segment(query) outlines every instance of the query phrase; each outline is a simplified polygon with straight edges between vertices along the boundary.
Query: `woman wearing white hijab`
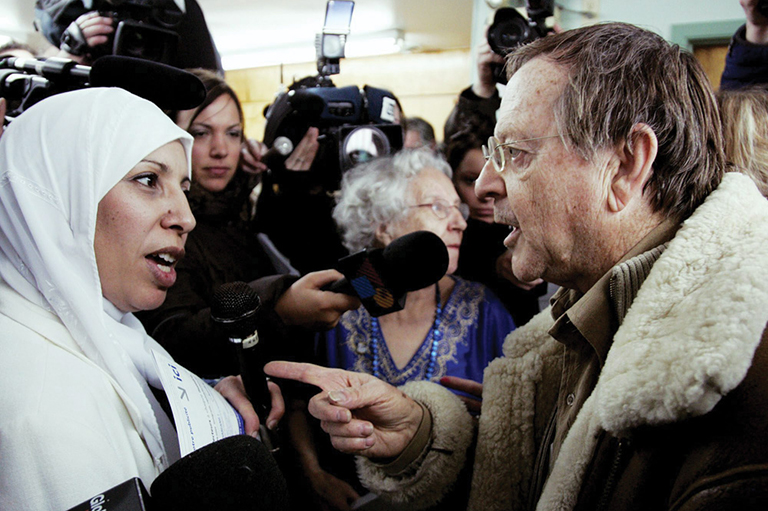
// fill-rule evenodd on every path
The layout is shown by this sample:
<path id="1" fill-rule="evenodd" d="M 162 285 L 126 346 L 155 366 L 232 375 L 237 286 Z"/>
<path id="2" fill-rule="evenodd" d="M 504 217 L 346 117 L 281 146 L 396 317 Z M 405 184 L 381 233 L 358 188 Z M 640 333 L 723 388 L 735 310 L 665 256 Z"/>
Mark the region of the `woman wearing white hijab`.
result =
<path id="1" fill-rule="evenodd" d="M 174 265 L 195 222 L 183 193 L 189 186 L 191 138 L 151 103 L 119 89 L 86 89 L 50 97 L 29 109 L 10 125 L 0 139 L 0 373 L 0 509 L 64 510 L 138 475 L 146 486 L 180 454 L 173 426 L 152 391 L 161 388 L 150 350 L 165 351 L 147 335 L 131 312 L 159 306 L 175 277 Z M 220 390 L 246 418 L 246 432 L 256 429 L 255 416 L 230 378 Z"/>

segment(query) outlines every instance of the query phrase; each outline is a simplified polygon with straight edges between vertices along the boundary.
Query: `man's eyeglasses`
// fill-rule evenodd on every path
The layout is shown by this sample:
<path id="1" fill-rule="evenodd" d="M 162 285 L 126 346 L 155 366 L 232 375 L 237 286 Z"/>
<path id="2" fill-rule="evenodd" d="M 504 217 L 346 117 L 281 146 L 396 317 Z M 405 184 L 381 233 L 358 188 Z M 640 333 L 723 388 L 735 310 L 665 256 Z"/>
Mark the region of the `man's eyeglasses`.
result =
<path id="1" fill-rule="evenodd" d="M 469 208 L 467 204 L 461 203 L 457 205 L 453 205 L 446 201 L 441 199 L 437 199 L 432 202 L 410 206 L 412 208 L 429 207 L 437 218 L 442 219 L 447 219 L 451 214 L 454 208 L 458 210 L 464 220 L 466 220 L 469 216 Z"/>
<path id="2" fill-rule="evenodd" d="M 506 162 L 503 148 L 513 146 L 519 143 L 554 138 L 559 138 L 559 135 L 548 136 L 525 139 L 504 143 L 500 143 L 498 139 L 494 136 L 489 137 L 487 145 L 483 145 L 482 149 L 485 159 L 491 161 L 495 170 L 500 174 L 504 169 Z M 512 147 L 509 150 L 509 161 L 514 162 L 516 158 L 520 156 L 525 151 Z"/>

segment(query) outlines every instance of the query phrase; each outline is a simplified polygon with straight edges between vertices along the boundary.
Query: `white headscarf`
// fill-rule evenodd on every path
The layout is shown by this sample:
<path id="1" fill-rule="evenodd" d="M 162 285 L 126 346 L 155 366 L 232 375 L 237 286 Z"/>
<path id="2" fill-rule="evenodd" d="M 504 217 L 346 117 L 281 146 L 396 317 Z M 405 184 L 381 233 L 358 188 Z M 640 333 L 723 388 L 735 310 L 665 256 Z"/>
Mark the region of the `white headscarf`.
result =
<path id="1" fill-rule="evenodd" d="M 31 107 L 10 124 L 0 139 L 0 275 L 7 284 L 27 299 L 57 315 L 87 357 L 111 375 L 138 410 L 138 415 L 129 407 L 133 422 L 142 435 L 157 467 L 163 470 L 172 461 L 175 444 L 164 447 L 163 436 L 168 440 L 168 418 L 161 410 L 147 383 L 160 387 L 149 349 L 164 351 L 145 331 L 133 314 L 123 314 L 103 297 L 94 250 L 94 241 L 98 203 L 136 164 L 153 151 L 174 140 L 180 140 L 186 150 L 188 174 L 190 169 L 192 138 L 151 103 L 118 88 L 91 88 L 55 95 Z"/>

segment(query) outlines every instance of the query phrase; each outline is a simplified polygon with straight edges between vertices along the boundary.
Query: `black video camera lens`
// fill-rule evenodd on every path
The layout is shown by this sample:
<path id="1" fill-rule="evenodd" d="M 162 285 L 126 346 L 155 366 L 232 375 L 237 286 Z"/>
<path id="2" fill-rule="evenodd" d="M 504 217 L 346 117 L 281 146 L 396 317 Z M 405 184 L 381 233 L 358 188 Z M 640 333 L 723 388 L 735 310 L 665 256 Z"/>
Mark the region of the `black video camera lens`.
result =
<path id="1" fill-rule="evenodd" d="M 517 47 L 531 42 L 547 35 L 551 30 L 546 27 L 545 21 L 547 17 L 553 15 L 554 1 L 544 0 L 535 2 L 528 0 L 526 6 L 529 18 L 525 17 L 513 8 L 502 8 L 497 10 L 494 16 L 494 20 L 487 32 L 487 40 L 492 50 L 497 54 L 504 57 Z M 497 83 L 506 84 L 507 80 L 504 71 L 504 66 L 497 64 L 491 65 Z"/>
<path id="2" fill-rule="evenodd" d="M 488 28 L 487 38 L 489 45 L 494 52 L 502 56 L 505 56 L 518 46 L 533 41 L 539 37 L 534 25 L 533 25 L 514 8 L 502 8 L 496 11 L 492 25 Z"/>

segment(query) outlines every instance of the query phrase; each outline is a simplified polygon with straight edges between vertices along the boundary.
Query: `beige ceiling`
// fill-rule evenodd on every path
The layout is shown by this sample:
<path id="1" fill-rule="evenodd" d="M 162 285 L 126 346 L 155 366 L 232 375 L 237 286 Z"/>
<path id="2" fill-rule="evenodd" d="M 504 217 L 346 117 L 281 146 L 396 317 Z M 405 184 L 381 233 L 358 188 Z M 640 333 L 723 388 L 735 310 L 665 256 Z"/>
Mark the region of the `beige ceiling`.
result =
<path id="1" fill-rule="evenodd" d="M 261 48 L 298 47 L 302 46 L 313 47 L 315 34 L 321 31 L 324 19 L 326 2 L 322 0 L 198 0 L 204 12 L 211 32 L 222 55 L 257 50 Z M 349 38 L 350 44 L 356 39 L 365 39 L 395 29 L 403 32 L 405 48 L 423 51 L 442 49 L 464 48 L 470 46 L 471 23 L 473 2 L 469 0 L 358 0 L 355 5 Z"/>
<path id="2" fill-rule="evenodd" d="M 211 32 L 222 56 L 283 47 L 313 46 L 314 35 L 321 31 L 325 13 L 326 0 L 198 0 L 205 14 Z M 355 5 L 349 40 L 370 38 L 378 34 L 396 29 L 403 33 L 405 49 L 424 51 L 443 49 L 465 48 L 470 46 L 473 0 L 358 0 Z M 32 42 L 39 41 L 34 34 L 32 27 L 34 0 L 0 0 L 0 34 Z"/>

